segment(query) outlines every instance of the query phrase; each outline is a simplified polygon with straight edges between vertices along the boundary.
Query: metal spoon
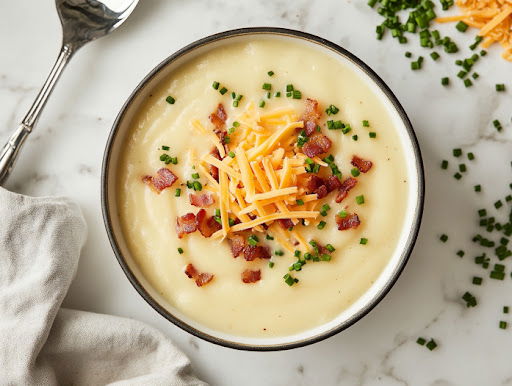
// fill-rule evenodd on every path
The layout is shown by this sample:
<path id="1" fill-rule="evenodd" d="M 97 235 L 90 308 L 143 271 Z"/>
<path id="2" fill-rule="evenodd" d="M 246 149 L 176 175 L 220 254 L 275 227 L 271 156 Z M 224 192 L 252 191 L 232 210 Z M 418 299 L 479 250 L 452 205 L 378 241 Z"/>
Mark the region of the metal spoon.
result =
<path id="1" fill-rule="evenodd" d="M 63 36 L 61 49 L 58 57 L 49 75 L 31 107 L 20 125 L 11 136 L 6 144 L 0 151 L 0 186 L 6 181 L 11 172 L 16 159 L 23 144 L 35 125 L 55 85 L 66 65 L 77 50 L 87 43 L 110 33 L 123 23 L 137 5 L 138 0 L 56 0 L 56 6 L 62 24 Z"/>

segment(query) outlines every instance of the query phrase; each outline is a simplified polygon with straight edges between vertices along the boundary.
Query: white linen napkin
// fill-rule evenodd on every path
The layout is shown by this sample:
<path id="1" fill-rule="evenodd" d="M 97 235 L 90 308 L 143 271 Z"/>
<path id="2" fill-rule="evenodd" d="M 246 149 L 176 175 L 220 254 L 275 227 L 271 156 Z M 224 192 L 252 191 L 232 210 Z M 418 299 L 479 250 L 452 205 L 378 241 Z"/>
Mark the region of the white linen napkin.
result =
<path id="1" fill-rule="evenodd" d="M 0 187 L 0 384 L 41 385 L 67 384 L 82 385 L 116 384 L 159 385 L 207 385 L 192 374 L 189 360 L 161 333 L 137 321 L 117 317 L 59 308 L 76 272 L 80 251 L 86 237 L 86 225 L 78 206 L 63 198 L 35 198 L 14 194 Z"/>

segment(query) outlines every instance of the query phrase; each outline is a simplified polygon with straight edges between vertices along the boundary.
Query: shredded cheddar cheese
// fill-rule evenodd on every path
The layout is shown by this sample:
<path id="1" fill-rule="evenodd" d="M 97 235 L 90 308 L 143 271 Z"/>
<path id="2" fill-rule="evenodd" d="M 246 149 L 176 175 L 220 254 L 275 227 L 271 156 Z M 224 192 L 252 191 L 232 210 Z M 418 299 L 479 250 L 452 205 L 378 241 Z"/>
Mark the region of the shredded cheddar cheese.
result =
<path id="1" fill-rule="evenodd" d="M 456 5 L 462 10 L 463 14 L 461 15 L 438 18 L 435 20 L 440 23 L 460 21 L 480 30 L 478 35 L 484 38 L 481 46 L 485 49 L 497 41 L 503 48 L 502 58 L 512 62 L 512 0 L 457 0 Z"/>
<path id="2" fill-rule="evenodd" d="M 213 234 L 212 238 L 222 240 L 233 233 L 251 229 L 257 232 L 270 232 L 282 247 L 291 252 L 298 249 L 308 252 L 311 248 L 297 230 L 288 230 L 275 223 L 276 220 L 289 219 L 295 224 L 302 220 L 308 223 L 317 218 L 319 213 L 315 204 L 318 200 L 317 194 L 305 194 L 303 188 L 298 185 L 299 176 L 306 173 L 306 157 L 296 146 L 296 130 L 302 128 L 304 123 L 298 119 L 298 115 L 294 108 L 283 108 L 260 115 L 253 102 L 249 103 L 243 112 L 234 119 L 240 124 L 230 134 L 229 144 L 223 144 L 215 134 L 195 119 L 192 124 L 201 134 L 206 135 L 219 151 L 221 160 L 210 154 L 206 154 L 199 158 L 198 169 L 207 178 L 208 183 L 205 188 L 217 195 L 220 208 L 220 221 L 222 228 Z M 208 171 L 212 167 L 217 167 L 219 174 L 218 183 Z M 316 156 L 314 162 L 323 165 L 328 165 Z M 299 198 L 305 203 L 301 206 L 296 206 Z M 225 156 L 228 152 L 233 156 Z M 235 224 L 229 225 L 235 219 Z"/>

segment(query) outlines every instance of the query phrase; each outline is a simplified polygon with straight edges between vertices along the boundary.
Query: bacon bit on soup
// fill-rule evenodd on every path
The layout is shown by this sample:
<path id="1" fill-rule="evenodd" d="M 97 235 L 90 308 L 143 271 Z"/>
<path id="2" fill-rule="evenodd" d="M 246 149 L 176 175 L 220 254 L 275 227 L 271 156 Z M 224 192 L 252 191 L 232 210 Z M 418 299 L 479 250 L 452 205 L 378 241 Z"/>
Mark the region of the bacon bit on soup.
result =
<path id="1" fill-rule="evenodd" d="M 219 103 L 217 107 L 216 111 L 210 114 L 209 118 L 211 122 L 217 129 L 221 129 L 224 127 L 226 119 L 227 119 L 227 115 L 225 110 L 223 104 Z"/>
<path id="2" fill-rule="evenodd" d="M 363 173 L 367 173 L 370 170 L 372 166 L 373 165 L 371 161 L 368 161 L 354 155 L 352 159 L 351 164 L 356 167 L 359 171 Z"/>
<path id="3" fill-rule="evenodd" d="M 325 184 L 329 193 L 335 190 L 340 188 L 342 185 L 342 184 L 338 177 L 334 175 L 332 175 L 328 177 L 326 182 Z"/>
<path id="4" fill-rule="evenodd" d="M 258 258 L 261 259 L 270 259 L 271 255 L 270 256 L 270 251 L 268 247 L 248 245 L 244 248 L 243 254 L 244 252 L 244 257 L 246 261 L 252 261 Z"/>
<path id="5" fill-rule="evenodd" d="M 303 149 L 304 154 L 311 158 L 327 152 L 331 148 L 332 144 L 331 140 L 326 136 L 321 134 L 315 134 L 309 138 L 309 141 L 304 144 Z"/>
<path id="6" fill-rule="evenodd" d="M 354 213 L 352 213 L 343 218 L 337 215 L 336 218 L 336 222 L 338 226 L 338 230 L 345 230 L 353 228 L 357 228 L 360 224 L 360 221 L 358 215 Z"/>
<path id="7" fill-rule="evenodd" d="M 219 180 L 219 171 L 217 167 L 213 165 L 210 165 L 209 171 L 211 176 L 218 182 Z M 214 157 L 220 160 L 221 160 L 220 153 L 219 155 L 219 150 L 215 147 L 211 150 L 210 154 Z"/>
<path id="8" fill-rule="evenodd" d="M 184 215 L 177 217 L 176 230 L 179 238 L 181 239 L 186 234 L 192 233 L 196 231 L 197 229 L 196 216 L 192 213 L 188 213 Z"/>
<path id="9" fill-rule="evenodd" d="M 197 228 L 202 235 L 207 238 L 211 237 L 213 233 L 214 233 L 223 227 L 217 222 L 213 216 L 208 217 L 205 209 L 200 209 L 196 216 L 196 224 Z"/>
<path id="10" fill-rule="evenodd" d="M 312 135 L 315 131 L 318 125 L 318 122 L 321 116 L 321 110 L 317 101 L 313 99 L 307 98 L 305 101 L 305 110 L 303 114 L 302 119 L 304 122 L 304 128 L 305 132 L 308 137 Z"/>
<path id="11" fill-rule="evenodd" d="M 189 263 L 186 267 L 185 269 L 185 273 L 189 278 L 194 279 L 197 286 L 200 287 L 208 283 L 213 279 L 214 275 L 209 273 L 199 273 L 195 267 L 194 268 L 193 264 Z"/>
<path id="12" fill-rule="evenodd" d="M 247 269 L 242 272 L 241 277 L 243 282 L 246 283 L 254 283 L 260 280 L 261 278 L 261 271 L 259 270 L 253 270 Z"/>
<path id="13" fill-rule="evenodd" d="M 231 243 L 231 250 L 234 258 L 238 257 L 244 250 L 247 244 L 246 243 L 245 239 L 242 235 L 238 235 L 236 234 L 232 236 L 229 239 Z"/>
<path id="14" fill-rule="evenodd" d="M 147 175 L 142 177 L 142 181 L 147 184 L 151 187 L 158 193 L 167 188 L 173 185 L 173 183 L 179 178 L 173 174 L 171 170 L 167 168 L 162 168 L 157 171 L 156 176 L 151 176 Z"/>
<path id="15" fill-rule="evenodd" d="M 339 189 L 338 192 L 337 196 L 335 200 L 338 204 L 339 203 L 344 199 L 345 199 L 348 194 L 349 191 L 356 186 L 357 182 L 356 178 L 351 177 L 344 180 Z"/>
<path id="16" fill-rule="evenodd" d="M 193 193 L 189 193 L 189 197 L 191 205 L 203 208 L 211 206 L 215 201 L 212 195 L 208 192 L 204 193 L 198 194 Z"/>
<path id="17" fill-rule="evenodd" d="M 288 229 L 294 226 L 294 224 L 292 220 L 290 219 L 280 219 L 276 220 L 283 229 Z"/>

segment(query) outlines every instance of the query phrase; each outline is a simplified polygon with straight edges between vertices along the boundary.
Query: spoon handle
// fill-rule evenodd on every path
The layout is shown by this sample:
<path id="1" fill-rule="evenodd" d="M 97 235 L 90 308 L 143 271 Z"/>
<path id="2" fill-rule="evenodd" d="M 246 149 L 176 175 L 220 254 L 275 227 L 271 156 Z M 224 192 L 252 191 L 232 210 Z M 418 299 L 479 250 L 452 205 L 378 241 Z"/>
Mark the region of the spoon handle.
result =
<path id="1" fill-rule="evenodd" d="M 20 150 L 29 134 L 31 133 L 58 79 L 72 56 L 74 52 L 69 46 L 63 45 L 60 51 L 59 55 L 44 84 L 22 122 L 13 133 L 7 142 L 0 151 L 0 186 L 4 184 L 11 172 Z"/>

